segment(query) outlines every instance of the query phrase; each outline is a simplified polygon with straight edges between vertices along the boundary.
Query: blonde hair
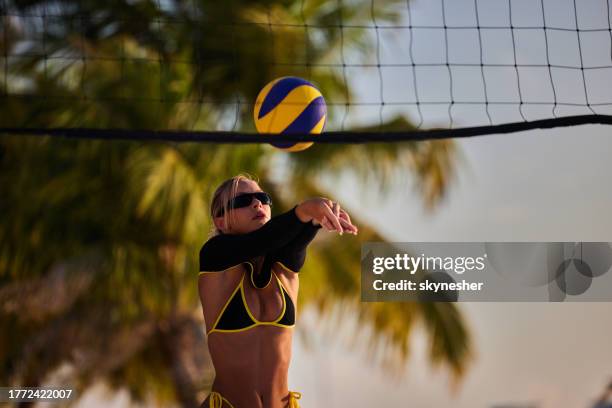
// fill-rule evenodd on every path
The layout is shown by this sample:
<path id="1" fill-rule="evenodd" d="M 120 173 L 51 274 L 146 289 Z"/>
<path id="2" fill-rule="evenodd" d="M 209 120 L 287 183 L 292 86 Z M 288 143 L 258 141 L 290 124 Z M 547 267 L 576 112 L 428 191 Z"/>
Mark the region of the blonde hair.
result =
<path id="1" fill-rule="evenodd" d="M 246 173 L 242 173 L 227 180 L 221 183 L 214 193 L 211 201 L 210 214 L 212 221 L 212 229 L 210 235 L 213 236 L 221 234 L 223 232 L 219 230 L 214 223 L 214 219 L 219 212 L 223 209 L 223 216 L 226 227 L 231 227 L 233 223 L 233 216 L 228 203 L 237 196 L 238 185 L 242 181 L 252 181 L 256 183 L 260 183 L 257 178 Z"/>

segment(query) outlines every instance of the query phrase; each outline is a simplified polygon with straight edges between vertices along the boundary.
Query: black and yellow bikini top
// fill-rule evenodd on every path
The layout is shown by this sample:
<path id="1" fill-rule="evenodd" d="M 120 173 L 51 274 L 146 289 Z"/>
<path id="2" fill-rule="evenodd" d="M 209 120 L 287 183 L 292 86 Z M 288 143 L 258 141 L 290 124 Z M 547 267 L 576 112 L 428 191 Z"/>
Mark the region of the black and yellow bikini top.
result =
<path id="1" fill-rule="evenodd" d="M 220 332 L 229 333 L 245 331 L 258 326 L 273 326 L 289 328 L 295 326 L 295 309 L 294 304 L 286 289 L 276 274 L 271 272 L 282 295 L 282 309 L 278 317 L 272 321 L 261 321 L 257 319 L 251 311 L 246 300 L 245 291 L 245 273 L 225 304 L 212 327 L 208 332 L 208 335 L 214 332 Z M 252 274 L 252 264 L 248 263 L 251 267 Z"/>
<path id="2" fill-rule="evenodd" d="M 200 252 L 200 274 L 211 273 L 220 273 L 232 267 L 245 264 L 250 268 L 250 277 L 253 287 L 261 289 L 271 283 L 273 276 L 282 296 L 282 311 L 274 321 L 258 321 L 249 308 L 245 296 L 245 278 L 247 271 L 242 276 L 239 283 L 226 302 L 208 333 L 219 332 L 230 333 L 244 331 L 259 326 L 293 327 L 295 323 L 295 306 L 282 282 L 272 270 L 272 265 L 277 264 L 291 272 L 297 273 L 304 264 L 307 246 L 314 238 L 320 227 L 309 223 L 302 223 L 297 217 L 293 209 L 273 218 L 257 230 L 247 234 L 232 235 L 226 234 L 214 236 L 204 244 Z M 258 274 L 254 274 L 254 258 L 259 260 Z"/>

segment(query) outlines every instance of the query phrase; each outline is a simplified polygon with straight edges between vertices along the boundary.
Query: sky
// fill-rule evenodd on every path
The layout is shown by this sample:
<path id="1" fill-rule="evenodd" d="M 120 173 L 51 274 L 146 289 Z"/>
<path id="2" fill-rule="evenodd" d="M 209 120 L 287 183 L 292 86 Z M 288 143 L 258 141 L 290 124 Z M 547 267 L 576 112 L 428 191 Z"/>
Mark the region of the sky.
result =
<path id="1" fill-rule="evenodd" d="M 549 118 L 553 115 L 553 102 L 557 102 L 554 113 L 559 116 L 595 113 L 612 114 L 612 103 L 609 88 L 612 78 L 612 35 L 609 30 L 612 11 L 605 0 L 523 0 L 478 0 L 442 0 L 438 1 L 414 0 L 410 3 L 410 15 L 406 10 L 399 24 L 381 24 L 382 28 L 368 30 L 375 49 L 371 53 L 343 52 L 347 65 L 346 78 L 355 92 L 355 105 L 350 107 L 348 117 L 338 114 L 330 118 L 330 127 L 378 122 L 401 113 L 425 127 L 460 127 Z M 588 100 L 593 110 L 570 104 L 585 105 Z M 342 53 L 330 62 L 342 63 Z M 415 104 L 417 100 L 421 103 L 420 114 Z M 483 103 L 489 100 L 488 115 Z M 520 112 L 516 104 L 524 102 Z M 476 29 L 476 15 L 481 29 Z M 450 109 L 448 103 L 452 100 L 456 102 Z M 386 102 L 381 110 L 380 102 Z M 439 29 L 446 24 L 447 30 Z"/>
<path id="2" fill-rule="evenodd" d="M 448 375 L 431 369 L 426 360 L 427 340 L 420 329 L 413 337 L 414 350 L 402 382 L 396 382 L 378 366 L 368 363 L 363 350 L 348 348 L 346 342 L 337 341 L 331 333 L 315 334 L 314 346 L 309 347 L 297 337 L 290 374 L 290 384 L 303 392 L 304 406 L 334 406 L 369 407 L 382 404 L 387 406 L 438 407 L 452 405 L 457 408 L 491 407 L 499 405 L 576 408 L 587 407 L 612 378 L 611 318 L 612 303 L 461 303 L 460 307 L 472 331 L 477 357 L 455 395 L 450 391 Z M 421 199 L 410 187 L 397 188 L 381 203 L 377 197 L 351 188 L 355 183 L 335 184 L 339 201 L 351 212 L 380 229 L 389 240 L 401 242 L 444 241 L 597 241 L 612 242 L 612 217 L 608 216 L 612 203 L 612 190 L 610 184 L 612 144 L 610 130 L 603 126 L 582 126 L 573 128 L 485 136 L 457 142 L 464 158 L 446 201 L 432 215 L 424 211 Z M 302 317 L 309 326 L 319 318 L 306 311 Z"/>
<path id="3" fill-rule="evenodd" d="M 477 356 L 456 392 L 451 391 L 448 372 L 434 370 L 427 361 L 428 341 L 421 329 L 412 336 L 413 354 L 400 381 L 366 358 L 363 350 L 348 347 L 339 337 L 351 336 L 350 321 L 340 335 L 312 330 L 314 338 L 307 344 L 298 335 L 290 375 L 290 384 L 303 392 L 303 406 L 355 407 L 388 406 L 478 408 L 493 407 L 588 408 L 612 378 L 611 303 L 463 303 L 459 305 L 471 330 Z M 377 186 L 365 185 L 350 177 L 328 181 L 327 187 L 350 212 L 382 232 L 388 240 L 400 242 L 471 241 L 612 241 L 612 206 L 611 169 L 612 143 L 609 126 L 589 125 L 455 140 L 459 153 L 458 168 L 446 199 L 432 212 L 426 212 L 407 174 L 398 174 L 397 183 L 385 197 L 372 193 Z M 409 30 L 379 30 L 378 56 L 366 56 L 370 62 L 380 60 L 383 65 L 380 77 L 376 68 L 355 68 L 348 77 L 360 102 L 391 102 L 381 110 L 379 105 L 352 106 L 345 123 L 371 123 L 403 113 L 424 127 L 458 127 L 490 124 L 483 105 L 454 105 L 449 112 L 449 105 L 422 105 L 420 117 L 415 105 L 392 104 L 417 100 L 413 78 L 416 71 L 419 101 L 449 101 L 452 97 L 457 101 L 483 101 L 485 82 L 489 101 L 538 102 L 586 103 L 585 88 L 590 103 L 610 103 L 611 69 L 588 69 L 584 71 L 563 68 L 519 67 L 452 68 L 452 83 L 448 68 L 424 66 L 413 69 L 404 65 L 446 62 L 445 40 L 449 43 L 448 60 L 452 63 L 479 63 L 481 57 L 477 31 L 471 29 L 441 30 L 414 30 L 411 44 Z M 579 36 L 570 30 L 547 30 L 548 55 L 543 30 L 515 30 L 514 42 L 509 30 L 482 30 L 482 59 L 485 64 L 546 64 L 575 66 L 597 67 L 611 65 L 612 36 L 606 31 L 583 32 Z M 511 1 L 514 26 L 543 26 L 542 3 L 548 27 L 596 29 L 609 28 L 610 16 L 605 1 Z M 493 27 L 509 25 L 509 2 L 504 0 L 478 1 L 480 25 Z M 442 26 L 441 2 L 416 0 L 411 3 L 412 24 Z M 475 26 L 474 1 L 444 1 L 448 26 Z M 522 121 L 517 105 L 491 105 L 488 110 L 493 123 Z M 522 111 L 527 120 L 553 117 L 552 105 L 525 105 Z M 583 107 L 558 106 L 553 113 L 561 116 L 591 113 Z M 321 318 L 308 310 L 300 316 L 306 327 L 312 327 Z M 611 106 L 601 105 L 594 108 L 597 113 L 611 114 Z"/>

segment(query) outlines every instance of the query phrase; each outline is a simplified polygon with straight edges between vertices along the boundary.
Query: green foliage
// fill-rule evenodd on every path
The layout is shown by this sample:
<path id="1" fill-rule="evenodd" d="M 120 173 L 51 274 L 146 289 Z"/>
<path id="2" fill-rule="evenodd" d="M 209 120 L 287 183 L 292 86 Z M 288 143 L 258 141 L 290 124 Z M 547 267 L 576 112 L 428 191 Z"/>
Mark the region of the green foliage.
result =
<path id="1" fill-rule="evenodd" d="M 114 386 L 126 386 L 135 400 L 150 398 L 196 407 L 212 376 L 202 331 L 203 325 L 196 287 L 197 254 L 211 227 L 208 212 L 209 200 L 218 183 L 242 171 L 260 176 L 263 187 L 272 192 L 277 212 L 291 207 L 295 201 L 313 195 L 334 195 L 320 190 L 320 179 L 348 172 L 388 189 L 394 171 L 411 170 L 428 207 L 442 198 L 453 170 L 454 145 L 449 142 L 336 146 L 318 144 L 303 153 L 286 155 L 266 145 L 214 145 L 78 140 L 1 135 L 0 152 L 0 333 L 0 383 L 37 386 L 64 363 L 71 364 L 79 391 L 102 379 Z M 323 62 L 342 51 L 361 52 L 372 45 L 363 29 L 341 36 L 336 26 L 339 22 L 357 24 L 372 21 L 371 1 L 340 2 L 276 0 L 214 2 L 210 1 L 5 1 L 9 10 L 62 15 L 48 20 L 42 51 L 39 43 L 23 43 L 41 27 L 28 19 L 4 18 L 0 54 L 9 54 L 26 44 L 30 55 L 12 60 L 0 77 L 1 89 L 30 96 L 4 98 L 0 125 L 19 127 L 75 127 L 141 129 L 212 129 L 221 118 L 237 116 L 236 129 L 251 130 L 250 107 L 244 106 L 235 114 L 235 97 L 253 100 L 261 87 L 271 79 L 288 74 L 313 78 L 331 98 L 352 96 L 339 71 L 277 63 L 306 60 Z M 410 333 L 421 320 L 432 342 L 431 362 L 445 364 L 456 376 L 463 373 L 470 357 L 470 340 L 459 312 L 452 304 L 360 304 L 359 299 L 360 241 L 384 239 L 360 220 L 355 220 L 360 227 L 360 237 L 340 240 L 321 238 L 312 246 L 302 281 L 300 307 L 316 307 L 324 317 L 334 305 L 343 305 L 371 334 L 371 349 L 383 347 L 404 362 L 408 357 Z M 376 21 L 393 21 L 402 2 L 391 0 L 376 2 Z M 280 159 L 290 175 L 280 182 L 272 167 Z M 387 125 L 395 129 L 411 126 L 400 117 Z M 306 21 L 325 28 L 298 27 Z M 70 62 L 49 57 L 72 56 Z M 269 26 L 264 21 L 284 24 Z"/>

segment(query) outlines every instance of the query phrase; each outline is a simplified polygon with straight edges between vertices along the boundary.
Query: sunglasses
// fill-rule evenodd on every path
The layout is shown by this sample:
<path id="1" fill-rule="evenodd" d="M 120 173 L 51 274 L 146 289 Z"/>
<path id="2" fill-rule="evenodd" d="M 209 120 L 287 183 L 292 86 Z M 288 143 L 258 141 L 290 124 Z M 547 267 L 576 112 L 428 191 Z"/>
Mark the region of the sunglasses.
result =
<path id="1" fill-rule="evenodd" d="M 254 198 L 258 199 L 263 205 L 267 205 L 272 206 L 272 199 L 267 193 L 263 192 L 255 192 L 253 193 L 247 193 L 241 194 L 232 199 L 228 201 L 227 206 L 230 209 L 242 208 L 250 206 Z M 224 213 L 224 208 L 222 208 L 217 212 L 216 217 L 221 217 Z"/>

